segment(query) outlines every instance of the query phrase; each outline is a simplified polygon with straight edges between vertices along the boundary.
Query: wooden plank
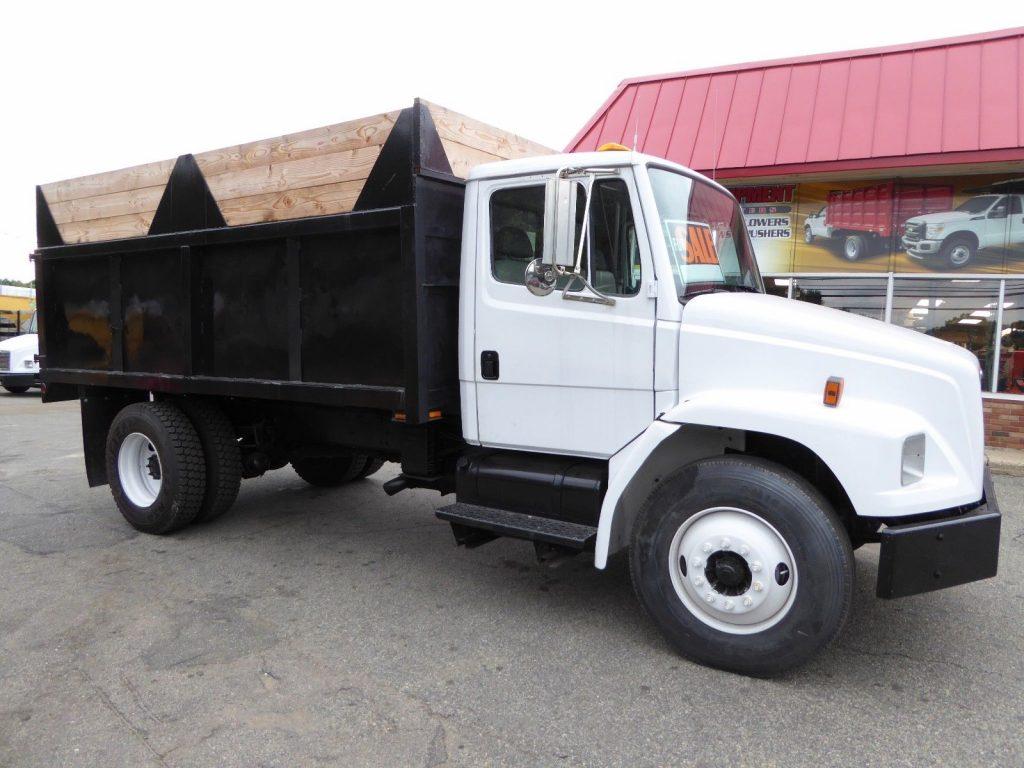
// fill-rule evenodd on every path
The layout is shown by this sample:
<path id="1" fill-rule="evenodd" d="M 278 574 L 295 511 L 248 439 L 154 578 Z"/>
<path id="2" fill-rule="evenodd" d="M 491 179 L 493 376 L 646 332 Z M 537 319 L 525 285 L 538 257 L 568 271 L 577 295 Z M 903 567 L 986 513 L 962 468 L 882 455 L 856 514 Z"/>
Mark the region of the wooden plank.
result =
<path id="1" fill-rule="evenodd" d="M 338 152 L 382 145 L 390 134 L 399 112 L 393 111 L 288 135 L 196 154 L 196 161 L 207 179 L 217 175 Z"/>
<path id="2" fill-rule="evenodd" d="M 502 159 L 511 159 L 550 154 L 555 154 L 554 150 L 498 128 L 452 111 L 444 107 L 421 100 L 430 112 L 441 139 L 460 144 Z"/>
<path id="3" fill-rule="evenodd" d="M 136 213 L 150 213 L 155 212 L 166 186 L 161 185 L 139 189 L 81 198 L 50 204 L 50 211 L 57 225 L 73 222 L 82 222 L 94 219 L 99 219 Z"/>
<path id="4" fill-rule="evenodd" d="M 74 243 L 90 242 L 131 237 L 139 237 L 147 234 L 153 218 L 153 213 L 138 213 L 80 222 L 71 222 L 57 225 L 66 244 Z"/>
<path id="5" fill-rule="evenodd" d="M 378 145 L 353 150 L 341 151 L 303 159 L 220 174 L 207 178 L 207 183 L 216 201 L 272 192 L 277 192 L 367 178 L 380 150 Z"/>
<path id="6" fill-rule="evenodd" d="M 166 185 L 175 160 L 166 160 L 42 185 L 44 198 L 51 204 L 83 198 L 110 194 L 154 186 L 162 187 Z"/>
<path id="7" fill-rule="evenodd" d="M 274 192 L 226 200 L 217 201 L 222 213 L 229 226 L 333 214 L 351 211 L 366 180 L 360 179 L 339 183 L 279 192 Z"/>
<path id="8" fill-rule="evenodd" d="M 477 165 L 505 160 L 506 158 L 442 138 L 442 145 L 446 153 L 454 175 L 461 178 L 468 178 L 469 171 Z"/>

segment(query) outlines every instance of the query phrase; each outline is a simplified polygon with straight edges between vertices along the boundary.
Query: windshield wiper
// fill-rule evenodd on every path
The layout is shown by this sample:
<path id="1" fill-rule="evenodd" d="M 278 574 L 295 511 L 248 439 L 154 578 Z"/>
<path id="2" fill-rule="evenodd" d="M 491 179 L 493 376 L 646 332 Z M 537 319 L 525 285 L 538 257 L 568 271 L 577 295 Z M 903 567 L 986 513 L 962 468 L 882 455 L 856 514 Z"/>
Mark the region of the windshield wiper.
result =
<path id="1" fill-rule="evenodd" d="M 719 284 L 712 287 L 683 292 L 683 300 L 688 300 L 693 297 L 721 292 L 739 292 L 762 293 L 754 287 L 738 284 Z"/>

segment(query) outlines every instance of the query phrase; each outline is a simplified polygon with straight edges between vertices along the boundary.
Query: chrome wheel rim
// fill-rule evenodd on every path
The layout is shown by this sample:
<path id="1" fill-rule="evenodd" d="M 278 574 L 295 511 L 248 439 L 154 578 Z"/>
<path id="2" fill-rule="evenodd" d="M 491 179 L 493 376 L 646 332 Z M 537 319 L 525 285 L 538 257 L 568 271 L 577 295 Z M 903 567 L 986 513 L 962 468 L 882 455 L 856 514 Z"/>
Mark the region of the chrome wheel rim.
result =
<path id="1" fill-rule="evenodd" d="M 798 573 L 791 549 L 776 528 L 754 513 L 736 507 L 716 507 L 703 510 L 683 523 L 674 536 L 670 546 L 668 567 L 677 596 L 690 613 L 710 627 L 731 634 L 752 634 L 766 630 L 781 621 L 792 608 L 798 588 Z"/>
<path id="2" fill-rule="evenodd" d="M 845 244 L 845 254 L 847 259 L 852 261 L 857 259 L 859 255 L 859 248 L 856 242 L 852 240 L 848 240 Z"/>
<path id="3" fill-rule="evenodd" d="M 957 245 L 951 249 L 949 258 L 951 263 L 958 266 L 961 266 L 967 263 L 971 257 L 971 252 L 969 247 L 965 245 Z"/>
<path id="4" fill-rule="evenodd" d="M 132 433 L 124 438 L 119 449 L 117 462 L 119 479 L 123 491 L 131 503 L 137 507 L 143 508 L 151 506 L 159 495 L 162 485 L 162 466 L 159 455 L 150 439 L 141 433 Z"/>

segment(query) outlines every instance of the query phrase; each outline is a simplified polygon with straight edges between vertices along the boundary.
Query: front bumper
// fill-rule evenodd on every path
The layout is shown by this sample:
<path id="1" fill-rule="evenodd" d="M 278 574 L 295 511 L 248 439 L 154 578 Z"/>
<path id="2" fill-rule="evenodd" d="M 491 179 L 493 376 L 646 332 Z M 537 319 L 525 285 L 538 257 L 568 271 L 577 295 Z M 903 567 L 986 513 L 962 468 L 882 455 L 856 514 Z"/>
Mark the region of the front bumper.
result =
<path id="1" fill-rule="evenodd" d="M 0 386 L 5 387 L 36 387 L 40 386 L 39 376 L 38 372 L 14 373 L 15 372 L 2 371 L 0 374 Z"/>
<path id="2" fill-rule="evenodd" d="M 881 546 L 876 591 L 879 598 L 896 598 L 950 587 L 995 576 L 997 572 L 1001 517 L 990 473 L 986 466 L 984 477 L 984 496 L 980 504 L 966 512 L 914 522 L 889 526 L 880 530 Z"/>
<path id="3" fill-rule="evenodd" d="M 905 236 L 902 240 L 903 248 L 908 255 L 914 258 L 921 259 L 925 258 L 938 252 L 941 245 L 941 241 L 925 240 L 908 240 Z"/>

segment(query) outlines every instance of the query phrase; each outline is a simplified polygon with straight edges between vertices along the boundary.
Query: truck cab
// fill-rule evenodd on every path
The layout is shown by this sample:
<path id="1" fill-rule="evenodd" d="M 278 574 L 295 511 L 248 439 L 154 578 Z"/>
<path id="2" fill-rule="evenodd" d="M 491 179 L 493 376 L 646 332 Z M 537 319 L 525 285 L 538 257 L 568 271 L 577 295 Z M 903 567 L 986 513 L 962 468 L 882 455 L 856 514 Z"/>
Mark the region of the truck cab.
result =
<path id="1" fill-rule="evenodd" d="M 953 269 L 963 268 L 973 261 L 979 250 L 987 248 L 1002 248 L 1024 242 L 1024 194 L 984 194 L 969 198 L 952 210 L 914 217 L 908 220 L 902 242 L 908 255 L 919 260 L 936 260 Z"/>
<path id="2" fill-rule="evenodd" d="M 31 317 L 22 327 L 22 334 L 0 341 L 0 386 L 12 394 L 26 393 L 30 388 L 39 386 L 38 337 L 36 331 L 36 314 L 32 313 Z"/>

